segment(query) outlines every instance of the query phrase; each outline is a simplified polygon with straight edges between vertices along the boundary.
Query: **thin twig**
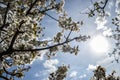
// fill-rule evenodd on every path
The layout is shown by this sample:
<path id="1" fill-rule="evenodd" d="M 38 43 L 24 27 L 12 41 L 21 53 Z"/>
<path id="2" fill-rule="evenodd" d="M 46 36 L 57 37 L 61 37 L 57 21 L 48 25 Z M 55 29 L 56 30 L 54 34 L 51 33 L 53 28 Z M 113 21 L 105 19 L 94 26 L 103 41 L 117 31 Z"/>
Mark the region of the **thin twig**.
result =
<path id="1" fill-rule="evenodd" d="M 101 8 L 104 9 L 105 8 L 108 2 L 108 0 L 106 0 L 104 6 Z"/>
<path id="2" fill-rule="evenodd" d="M 72 27 L 66 39 L 66 42 L 68 40 L 72 32 L 73 27 Z"/>
<path id="3" fill-rule="evenodd" d="M 58 22 L 60 21 L 50 15 L 46 13 L 45 14 L 54 20 Z"/>

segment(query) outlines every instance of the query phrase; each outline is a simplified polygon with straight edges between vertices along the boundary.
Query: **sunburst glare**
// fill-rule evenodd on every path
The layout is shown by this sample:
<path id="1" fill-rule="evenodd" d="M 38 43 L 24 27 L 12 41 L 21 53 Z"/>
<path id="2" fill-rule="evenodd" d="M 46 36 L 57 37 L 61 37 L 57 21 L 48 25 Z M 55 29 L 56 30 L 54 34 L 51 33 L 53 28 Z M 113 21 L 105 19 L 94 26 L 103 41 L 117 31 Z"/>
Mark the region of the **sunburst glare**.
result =
<path id="1" fill-rule="evenodd" d="M 91 41 L 90 42 L 90 46 L 93 52 L 95 52 L 97 54 L 101 54 L 107 52 L 109 47 L 109 44 L 107 40 L 104 36 L 100 35 L 96 35 L 98 36 L 93 37 Z"/>

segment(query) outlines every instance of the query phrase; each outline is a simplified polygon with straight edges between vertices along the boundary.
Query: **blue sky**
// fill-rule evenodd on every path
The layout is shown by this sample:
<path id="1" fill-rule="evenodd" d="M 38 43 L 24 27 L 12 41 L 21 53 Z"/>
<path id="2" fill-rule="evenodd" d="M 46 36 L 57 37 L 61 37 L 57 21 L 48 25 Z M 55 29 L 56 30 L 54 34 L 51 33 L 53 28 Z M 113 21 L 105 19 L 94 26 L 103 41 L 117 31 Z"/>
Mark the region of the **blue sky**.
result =
<path id="1" fill-rule="evenodd" d="M 105 18 L 103 22 L 106 20 L 107 22 L 101 24 L 105 27 L 107 27 L 107 29 L 103 28 L 99 29 L 100 27 L 96 24 L 100 24 L 100 21 L 96 22 L 97 20 L 97 16 L 96 16 L 92 18 L 87 18 L 89 17 L 85 14 L 80 14 L 81 10 L 82 12 L 87 11 L 87 7 L 91 7 L 91 0 L 65 0 L 66 2 L 64 7 L 67 12 L 68 12 L 68 16 L 72 17 L 74 21 L 79 21 L 83 20 L 85 22 L 83 26 L 81 27 L 80 31 L 81 32 L 77 34 L 90 35 L 91 37 L 91 39 L 90 39 L 85 42 L 76 43 L 72 42 L 71 44 L 79 44 L 80 48 L 80 51 L 78 55 L 76 56 L 72 54 L 66 53 L 58 52 L 56 57 L 54 57 L 50 60 L 47 60 L 44 55 L 45 51 L 42 51 L 42 55 L 41 57 L 36 59 L 31 65 L 32 68 L 31 68 L 29 72 L 26 73 L 24 80 L 47 80 L 48 74 L 50 72 L 56 70 L 56 66 L 63 65 L 61 64 L 70 65 L 70 69 L 69 69 L 67 77 L 65 80 L 89 80 L 93 73 L 92 71 L 96 68 L 97 65 L 101 65 L 107 69 L 107 73 L 109 73 L 113 70 L 116 70 L 119 76 L 120 74 L 120 67 L 119 69 L 120 64 L 115 63 L 111 63 L 111 62 L 113 59 L 108 56 L 108 53 L 113 50 L 112 49 L 114 45 L 114 41 L 108 38 L 106 38 L 109 44 L 109 51 L 105 52 L 107 53 L 102 53 L 99 55 L 93 51 L 91 50 L 90 45 L 89 45 L 92 38 L 97 35 L 104 35 L 102 34 L 106 32 L 105 31 L 109 30 L 111 29 L 113 25 L 110 25 L 111 19 L 111 17 L 115 16 L 115 3 L 113 0 L 109 0 L 112 2 L 106 6 L 108 6 L 110 7 L 106 9 L 107 12 L 108 10 L 111 16 Z M 48 17 L 44 17 L 46 18 L 41 22 L 42 26 L 45 26 L 46 28 L 44 32 L 45 34 L 44 39 L 48 39 L 53 36 L 56 32 L 60 31 L 58 27 L 55 26 L 57 26 L 56 21 L 52 20 Z M 57 18 L 57 16 L 54 11 L 52 12 L 47 12 L 51 15 L 52 15 Z M 71 35 L 74 36 L 76 36 L 76 34 Z M 109 33 L 110 35 L 110 32 L 108 31 Z M 94 1 L 96 0 L 92 0 Z M 48 28 L 50 29 L 47 29 Z"/>

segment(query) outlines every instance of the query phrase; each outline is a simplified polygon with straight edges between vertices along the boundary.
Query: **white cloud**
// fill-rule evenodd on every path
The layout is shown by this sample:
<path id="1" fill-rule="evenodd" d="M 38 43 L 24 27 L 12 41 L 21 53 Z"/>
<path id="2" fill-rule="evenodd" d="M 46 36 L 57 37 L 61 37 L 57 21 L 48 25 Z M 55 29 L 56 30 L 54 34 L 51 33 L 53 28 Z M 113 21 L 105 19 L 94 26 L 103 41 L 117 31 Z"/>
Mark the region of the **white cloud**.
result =
<path id="1" fill-rule="evenodd" d="M 46 60 L 44 64 L 43 62 L 44 67 L 48 69 L 48 73 L 49 71 L 50 73 L 56 71 L 58 69 L 54 66 L 56 65 L 60 62 L 56 59 L 52 60 L 53 59 L 49 60 Z"/>
<path id="2" fill-rule="evenodd" d="M 97 62 L 97 64 L 102 65 L 110 66 L 108 64 L 112 63 L 110 62 L 114 60 L 114 57 L 107 57 Z"/>
<path id="3" fill-rule="evenodd" d="M 106 36 L 111 36 L 112 34 L 112 29 L 110 27 L 109 29 L 106 29 L 103 31 L 103 35 Z"/>
<path id="4" fill-rule="evenodd" d="M 41 79 L 44 80 L 50 80 L 47 78 L 43 78 L 45 79 Z"/>
<path id="5" fill-rule="evenodd" d="M 40 71 L 39 71 L 33 75 L 36 77 L 39 77 L 44 76 L 48 74 L 48 72 L 51 73 L 57 70 L 56 66 L 54 65 L 56 65 L 60 62 L 56 59 L 52 59 L 50 60 L 46 60 L 43 64 L 43 66 L 48 70 Z M 45 80 L 47 80 L 46 78 Z"/>
<path id="6" fill-rule="evenodd" d="M 35 78 L 36 77 L 46 76 L 47 75 L 47 71 L 45 70 L 43 71 L 39 71 L 34 74 Z"/>
<path id="7" fill-rule="evenodd" d="M 107 56 L 109 57 L 103 58 L 103 59 L 98 61 L 97 64 L 103 66 L 106 70 L 109 75 L 113 70 L 117 71 L 117 74 L 115 75 L 120 75 L 119 68 L 120 70 L 119 66 L 120 68 L 120 64 L 119 64 L 115 62 L 112 61 L 114 61 L 114 57 L 115 56 L 111 57 Z"/>
<path id="8" fill-rule="evenodd" d="M 107 24 L 107 19 L 106 21 L 105 17 L 102 17 L 98 16 L 95 21 L 95 22 L 97 25 L 97 30 L 104 29 L 106 22 Z"/>
<path id="9" fill-rule="evenodd" d="M 87 75 L 85 74 L 81 75 L 79 78 L 81 79 L 87 77 Z"/>
<path id="10" fill-rule="evenodd" d="M 70 75 L 68 76 L 72 78 L 73 78 L 77 76 L 78 72 L 76 71 L 72 71 Z"/>
<path id="11" fill-rule="evenodd" d="M 47 50 L 44 50 L 39 52 L 40 56 L 36 56 L 38 57 L 34 58 L 34 60 L 32 60 L 30 64 L 26 64 L 29 65 L 31 65 L 35 62 L 42 60 L 44 60 L 44 55 L 46 54 Z"/>
<path id="12" fill-rule="evenodd" d="M 114 4 L 112 3 L 114 3 L 113 0 L 111 0 L 110 2 L 109 0 L 108 7 L 110 10 Z"/>
<path id="13" fill-rule="evenodd" d="M 115 4 L 116 8 L 115 12 L 118 14 L 120 14 L 120 0 L 116 0 L 116 6 Z"/>
<path id="14" fill-rule="evenodd" d="M 41 40 L 42 41 L 48 41 L 48 45 L 51 45 L 53 43 L 49 42 L 49 41 L 53 40 L 49 37 L 46 38 Z"/>
<path id="15" fill-rule="evenodd" d="M 95 21 L 96 25 L 97 23 L 97 28 L 95 29 L 100 30 L 102 29 L 103 31 L 103 35 L 106 36 L 111 36 L 112 34 L 112 29 L 110 28 L 108 28 L 105 26 L 107 22 L 107 19 L 104 17 L 102 17 L 98 16 Z M 111 14 L 110 13 L 106 11 L 106 16 L 110 16 Z"/>
<path id="16" fill-rule="evenodd" d="M 40 52 L 40 57 L 39 55 L 38 60 L 44 60 L 44 55 L 46 54 L 47 50 L 44 50 Z"/>
<path id="17" fill-rule="evenodd" d="M 35 73 L 35 77 L 40 77 L 42 75 L 39 73 Z"/>
<path id="18" fill-rule="evenodd" d="M 105 16 L 111 16 L 111 13 L 107 11 L 105 11 Z"/>
<path id="19" fill-rule="evenodd" d="M 85 69 L 89 71 L 90 70 L 95 70 L 96 69 L 98 65 L 93 65 L 89 64 L 87 69 Z"/>

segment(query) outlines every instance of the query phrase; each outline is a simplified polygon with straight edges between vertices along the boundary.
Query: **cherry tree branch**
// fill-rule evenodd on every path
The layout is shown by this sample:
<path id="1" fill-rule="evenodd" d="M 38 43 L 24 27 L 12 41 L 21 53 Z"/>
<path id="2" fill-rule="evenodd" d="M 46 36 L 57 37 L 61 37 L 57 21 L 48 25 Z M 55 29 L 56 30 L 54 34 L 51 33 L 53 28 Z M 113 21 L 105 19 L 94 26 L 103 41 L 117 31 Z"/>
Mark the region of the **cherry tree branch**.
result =
<path id="1" fill-rule="evenodd" d="M 30 12 L 33 7 L 37 2 L 39 0 L 35 0 L 30 6 L 31 7 L 27 10 L 26 15 L 27 16 Z"/>
<path id="2" fill-rule="evenodd" d="M 94 12 L 98 9 L 100 9 L 104 12 L 102 13 L 106 12 L 104 10 L 108 2 L 108 0 L 105 0 L 105 2 L 103 6 L 98 5 L 100 6 L 96 8 L 94 5 L 94 7 L 94 9 L 90 9 L 88 6 L 88 8 L 90 11 L 91 12 L 94 14 Z M 80 12 L 80 14 L 89 14 L 89 12 L 83 13 Z M 93 6 L 94 4 L 92 0 L 91 1 L 91 2 Z"/>
<path id="3" fill-rule="evenodd" d="M 9 80 L 7 77 L 0 75 L 0 79 L 1 78 L 5 80 Z"/>
<path id="4" fill-rule="evenodd" d="M 3 30 L 4 32 L 3 28 L 7 25 L 6 22 L 7 14 L 9 10 L 10 4 L 9 2 L 7 5 L 7 6 L 4 17 L 3 24 L 0 28 L 1 32 Z"/>
<path id="5" fill-rule="evenodd" d="M 72 32 L 73 26 L 72 27 L 67 37 L 66 38 L 66 42 L 68 40 Z"/>
<path id="6" fill-rule="evenodd" d="M 18 34 L 19 36 L 20 31 L 19 30 L 24 22 L 24 20 L 22 20 L 19 25 L 17 30 L 14 35 L 10 43 L 10 44 L 9 48 L 5 51 L 4 50 L 1 54 L 0 52 L 0 57 L 1 59 L 3 55 L 7 55 L 8 54 L 9 55 L 13 53 L 13 46 L 15 42 L 15 39 L 16 41 Z"/>
<path id="7" fill-rule="evenodd" d="M 16 69 L 11 72 L 9 72 L 4 66 L 3 69 L 4 70 L 6 74 L 13 76 L 17 76 L 15 75 L 20 74 L 19 72 L 14 72 L 18 70 Z M 31 68 L 32 67 L 29 67 L 21 69 L 21 72 L 24 71 L 25 71 Z"/>
<path id="8" fill-rule="evenodd" d="M 67 40 L 61 43 L 55 44 L 54 45 L 42 48 L 34 49 L 27 49 L 21 50 L 17 49 L 13 49 L 13 52 L 28 52 L 32 51 L 30 52 L 34 51 L 38 51 L 45 50 L 58 46 L 60 46 L 67 43 L 72 41 L 80 37 L 76 37 L 74 38 L 73 38 L 69 40 Z"/>
<path id="9" fill-rule="evenodd" d="M 9 48 L 12 48 L 14 44 L 16 39 L 20 32 L 19 30 L 24 22 L 23 20 L 22 20 L 19 25 L 17 30 L 14 35 L 11 41 Z"/>
<path id="10" fill-rule="evenodd" d="M 56 44 L 55 44 L 51 46 L 46 47 L 37 49 L 27 49 L 23 50 L 17 49 L 13 49 L 13 45 L 14 45 L 16 39 L 20 32 L 19 30 L 23 23 L 24 23 L 23 19 L 19 24 L 19 26 L 12 39 L 10 43 L 10 44 L 9 48 L 5 51 L 4 50 L 1 54 L 0 52 L 0 57 L 2 57 L 4 55 L 9 55 L 13 53 L 14 52 L 26 52 L 30 51 L 28 52 L 33 51 L 37 51 L 49 49 L 54 47 L 62 45 L 72 41 L 78 38 L 79 37 L 71 38 L 73 39 L 67 39 L 63 42 Z M 48 9 L 41 11 L 40 12 L 48 16 L 52 19 L 58 22 L 60 21 L 56 19 L 50 15 L 45 12 L 51 10 L 54 8 L 49 8 L 51 9 Z M 35 0 L 31 5 L 27 12 L 26 13 L 26 17 L 30 12 L 30 11 L 36 3 L 38 0 Z M 71 30 L 67 37 L 68 38 L 69 38 L 70 34 L 71 34 L 72 30 Z"/>
<path id="11" fill-rule="evenodd" d="M 105 0 L 105 3 L 103 7 L 101 8 L 104 9 L 105 8 L 108 2 L 108 0 Z"/>

